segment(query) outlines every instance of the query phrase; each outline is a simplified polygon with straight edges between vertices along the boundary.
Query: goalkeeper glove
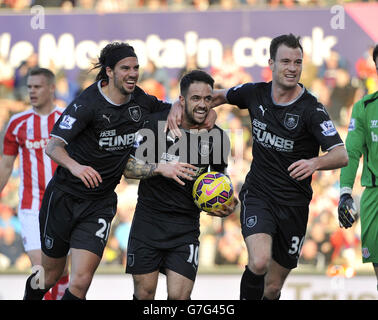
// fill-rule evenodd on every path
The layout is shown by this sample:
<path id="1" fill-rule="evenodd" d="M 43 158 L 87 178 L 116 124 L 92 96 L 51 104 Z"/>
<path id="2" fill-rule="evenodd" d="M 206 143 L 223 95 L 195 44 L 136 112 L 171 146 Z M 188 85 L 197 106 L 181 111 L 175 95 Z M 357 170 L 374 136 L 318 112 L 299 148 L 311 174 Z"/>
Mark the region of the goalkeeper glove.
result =
<path id="1" fill-rule="evenodd" d="M 350 228 L 357 219 L 358 217 L 358 213 L 353 199 L 351 195 L 347 193 L 343 193 L 340 197 L 338 208 L 338 214 L 339 222 L 340 226 L 346 228 Z"/>

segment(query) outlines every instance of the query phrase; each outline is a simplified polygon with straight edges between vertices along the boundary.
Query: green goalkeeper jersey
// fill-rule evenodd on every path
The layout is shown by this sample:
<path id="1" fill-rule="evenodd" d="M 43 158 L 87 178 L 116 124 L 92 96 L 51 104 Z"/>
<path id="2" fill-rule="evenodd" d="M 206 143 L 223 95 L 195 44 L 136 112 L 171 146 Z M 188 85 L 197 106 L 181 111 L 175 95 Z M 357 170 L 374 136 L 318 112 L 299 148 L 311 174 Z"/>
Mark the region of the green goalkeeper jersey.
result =
<path id="1" fill-rule="evenodd" d="M 353 108 L 346 141 L 346 147 L 349 158 L 349 162 L 347 166 L 341 169 L 340 182 L 341 193 L 350 189 L 348 193 L 351 193 L 355 179 L 356 174 L 361 156 L 363 155 L 363 168 L 361 180 L 362 186 L 369 187 L 374 187 L 378 186 L 378 91 L 366 96 L 355 104 Z"/>

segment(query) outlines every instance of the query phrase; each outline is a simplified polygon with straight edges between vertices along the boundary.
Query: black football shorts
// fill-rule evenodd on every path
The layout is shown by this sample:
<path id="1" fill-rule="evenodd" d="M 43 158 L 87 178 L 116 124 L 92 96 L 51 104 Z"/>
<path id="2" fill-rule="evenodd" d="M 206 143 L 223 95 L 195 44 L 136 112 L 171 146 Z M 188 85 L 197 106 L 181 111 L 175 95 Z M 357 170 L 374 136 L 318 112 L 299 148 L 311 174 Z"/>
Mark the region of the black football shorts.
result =
<path id="1" fill-rule="evenodd" d="M 243 190 L 240 194 L 239 198 L 241 203 L 240 219 L 242 231 L 244 239 L 251 235 L 259 233 L 265 233 L 271 235 L 273 239 L 272 250 L 272 256 L 274 260 L 282 266 L 288 269 L 292 269 L 296 267 L 304 240 L 306 231 L 309 210 L 307 206 L 286 206 L 272 202 L 274 201 L 256 196 L 247 190 Z"/>
<path id="2" fill-rule="evenodd" d="M 159 220 L 155 220 L 154 222 L 138 218 L 138 212 L 135 212 L 129 239 L 127 251 L 127 260 L 126 273 L 135 274 L 147 274 L 158 270 L 164 274 L 166 273 L 166 268 L 180 274 L 193 281 L 195 281 L 198 268 L 199 246 L 199 239 L 198 241 L 199 230 L 186 233 L 184 232 L 180 234 L 179 229 L 184 226 L 176 225 L 176 230 L 171 223 Z M 142 231 L 143 235 L 139 236 Z"/>
<path id="3" fill-rule="evenodd" d="M 112 220 L 116 212 L 117 206 L 117 195 L 114 193 L 107 198 L 91 200 L 80 198 L 56 188 L 53 183 L 50 183 L 46 189 L 41 206 L 39 218 L 40 226 L 41 247 L 43 252 L 48 256 L 54 258 L 58 258 L 66 256 L 70 248 L 84 249 L 94 253 L 101 257 L 107 242 Z"/>

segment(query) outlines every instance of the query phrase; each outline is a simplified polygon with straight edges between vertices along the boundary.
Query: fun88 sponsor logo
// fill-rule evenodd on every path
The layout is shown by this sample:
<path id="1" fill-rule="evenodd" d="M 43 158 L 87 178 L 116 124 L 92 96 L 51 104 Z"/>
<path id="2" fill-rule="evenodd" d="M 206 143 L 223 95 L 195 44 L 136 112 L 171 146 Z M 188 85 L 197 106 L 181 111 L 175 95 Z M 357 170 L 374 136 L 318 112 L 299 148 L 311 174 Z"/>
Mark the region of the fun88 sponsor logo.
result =
<path id="1" fill-rule="evenodd" d="M 49 140 L 50 139 L 44 138 L 43 139 L 37 140 L 30 140 L 28 138 L 25 142 L 25 145 L 27 149 L 44 149 L 46 147 Z"/>

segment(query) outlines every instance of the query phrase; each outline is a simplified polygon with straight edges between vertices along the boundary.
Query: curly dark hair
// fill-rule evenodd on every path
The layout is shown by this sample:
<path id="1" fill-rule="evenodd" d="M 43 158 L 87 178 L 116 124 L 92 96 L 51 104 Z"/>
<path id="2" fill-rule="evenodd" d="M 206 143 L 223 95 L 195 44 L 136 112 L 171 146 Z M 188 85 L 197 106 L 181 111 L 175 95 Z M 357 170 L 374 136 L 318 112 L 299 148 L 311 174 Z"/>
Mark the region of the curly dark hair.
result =
<path id="1" fill-rule="evenodd" d="M 92 69 L 92 70 L 100 68 L 100 70 L 97 75 L 96 77 L 96 81 L 103 79 L 108 80 L 108 77 L 106 73 L 106 68 L 107 66 L 113 69 L 115 64 L 116 63 L 110 63 L 112 64 L 107 63 L 107 58 L 113 54 L 113 52 L 121 48 L 127 49 L 133 52 L 134 52 L 134 48 L 130 45 L 128 43 L 118 42 L 114 42 L 107 44 L 101 51 L 101 52 L 97 62 Z"/>

